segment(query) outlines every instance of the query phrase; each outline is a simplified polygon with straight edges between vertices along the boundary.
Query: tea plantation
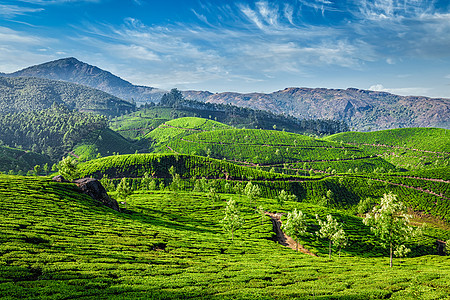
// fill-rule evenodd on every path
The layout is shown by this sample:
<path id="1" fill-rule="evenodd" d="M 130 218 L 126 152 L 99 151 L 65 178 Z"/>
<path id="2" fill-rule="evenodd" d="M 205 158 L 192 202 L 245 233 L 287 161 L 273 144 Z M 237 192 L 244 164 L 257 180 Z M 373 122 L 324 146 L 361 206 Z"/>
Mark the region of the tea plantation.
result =
<path id="1" fill-rule="evenodd" d="M 427 234 L 411 242 L 415 252 L 412 258 L 396 259 L 393 269 L 389 268 L 385 250 L 359 218 L 345 212 L 311 204 L 288 201 L 281 208 L 271 199 L 260 198 L 251 204 L 245 195 L 225 194 L 212 198 L 202 192 L 137 191 L 127 200 L 127 207 L 120 212 L 101 206 L 88 196 L 81 195 L 74 184 L 53 182 L 44 178 L 0 175 L 0 298 L 5 299 L 167 299 L 171 298 L 214 299 L 287 299 L 291 298 L 314 299 L 446 299 L 450 293 L 450 256 L 419 255 L 419 248 L 433 250 L 431 234 L 449 238 L 447 230 L 433 228 L 427 229 Z M 332 261 L 327 258 L 327 242 L 311 234 L 300 242 L 319 257 L 313 257 L 282 246 L 273 240 L 272 225 L 269 218 L 255 213 L 254 205 L 260 205 L 270 212 L 283 212 L 298 208 L 308 216 L 308 232 L 313 233 L 317 230 L 316 213 L 323 217 L 329 213 L 344 223 L 349 235 L 349 246 L 344 248 L 339 258 L 334 250 Z M 244 225 L 237 231 L 233 241 L 221 227 L 226 201 L 230 198 L 236 199 Z"/>

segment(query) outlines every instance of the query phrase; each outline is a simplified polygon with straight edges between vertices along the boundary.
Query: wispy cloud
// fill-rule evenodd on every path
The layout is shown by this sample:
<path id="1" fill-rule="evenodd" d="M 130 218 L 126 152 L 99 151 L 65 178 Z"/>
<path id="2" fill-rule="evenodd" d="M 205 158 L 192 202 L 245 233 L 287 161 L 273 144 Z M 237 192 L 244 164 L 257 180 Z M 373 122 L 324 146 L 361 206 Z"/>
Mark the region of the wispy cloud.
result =
<path id="1" fill-rule="evenodd" d="M 29 13 L 33 13 L 43 11 L 43 9 L 41 8 L 36 8 L 22 7 L 15 5 L 0 4 L 0 16 L 2 16 L 6 18 L 10 18 L 15 17 L 20 15 L 24 15 Z"/>

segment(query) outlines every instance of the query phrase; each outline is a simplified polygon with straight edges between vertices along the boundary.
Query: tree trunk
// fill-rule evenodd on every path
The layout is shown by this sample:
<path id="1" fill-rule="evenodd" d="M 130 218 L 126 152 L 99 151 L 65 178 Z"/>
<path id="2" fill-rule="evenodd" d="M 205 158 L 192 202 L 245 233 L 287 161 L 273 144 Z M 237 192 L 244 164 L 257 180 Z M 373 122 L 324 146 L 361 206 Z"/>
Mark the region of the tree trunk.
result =
<path id="1" fill-rule="evenodd" d="M 232 241 L 234 241 L 234 230 L 231 230 L 232 236 Z"/>
<path id="2" fill-rule="evenodd" d="M 296 251 L 298 252 L 299 251 L 298 248 L 298 240 L 296 240 Z"/>
<path id="3" fill-rule="evenodd" d="M 390 245 L 390 266 L 392 269 L 393 263 L 393 257 L 392 242 Z"/>
<path id="4" fill-rule="evenodd" d="M 331 245 L 332 243 L 330 238 L 329 243 L 329 258 L 331 261 Z"/>

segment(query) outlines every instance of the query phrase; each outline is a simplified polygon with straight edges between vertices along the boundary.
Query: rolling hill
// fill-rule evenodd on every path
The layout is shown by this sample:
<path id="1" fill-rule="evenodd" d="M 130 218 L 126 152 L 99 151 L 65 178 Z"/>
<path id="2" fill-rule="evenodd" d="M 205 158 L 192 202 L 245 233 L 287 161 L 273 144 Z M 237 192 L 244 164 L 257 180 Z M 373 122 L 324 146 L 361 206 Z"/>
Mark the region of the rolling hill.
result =
<path id="1" fill-rule="evenodd" d="M 355 132 L 339 133 L 325 138 L 325 140 L 348 143 L 357 146 L 371 154 L 379 156 L 395 165 L 399 168 L 410 169 L 434 168 L 446 166 L 450 165 L 450 130 L 435 128 L 407 128 L 403 129 L 397 129 L 380 131 L 367 133 Z"/>
<path id="2" fill-rule="evenodd" d="M 114 116 L 133 111 L 135 109 L 135 105 L 101 91 L 81 85 L 72 83 L 53 80 L 27 77 L 9 78 L 0 76 L 0 114 L 43 110 L 51 107 L 53 103 L 62 104 L 69 108 L 84 112 L 91 112 L 110 116 Z"/>

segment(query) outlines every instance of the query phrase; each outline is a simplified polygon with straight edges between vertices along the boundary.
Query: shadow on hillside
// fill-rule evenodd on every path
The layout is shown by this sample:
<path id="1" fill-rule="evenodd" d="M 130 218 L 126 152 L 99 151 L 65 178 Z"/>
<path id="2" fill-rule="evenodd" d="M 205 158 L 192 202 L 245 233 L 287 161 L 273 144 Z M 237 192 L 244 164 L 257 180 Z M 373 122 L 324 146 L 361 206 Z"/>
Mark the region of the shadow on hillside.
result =
<path id="1" fill-rule="evenodd" d="M 201 220 L 176 214 L 166 212 L 161 210 L 151 209 L 146 208 L 141 212 L 134 210 L 122 209 L 122 213 L 131 217 L 135 220 L 140 222 L 157 226 L 160 226 L 176 230 L 190 231 L 194 232 L 205 233 L 211 233 L 215 234 L 221 232 L 218 230 L 214 230 L 196 227 L 195 226 L 183 224 L 184 223 L 188 223 L 198 225 L 202 227 L 209 227 L 218 225 L 214 223 L 209 221 Z"/>

